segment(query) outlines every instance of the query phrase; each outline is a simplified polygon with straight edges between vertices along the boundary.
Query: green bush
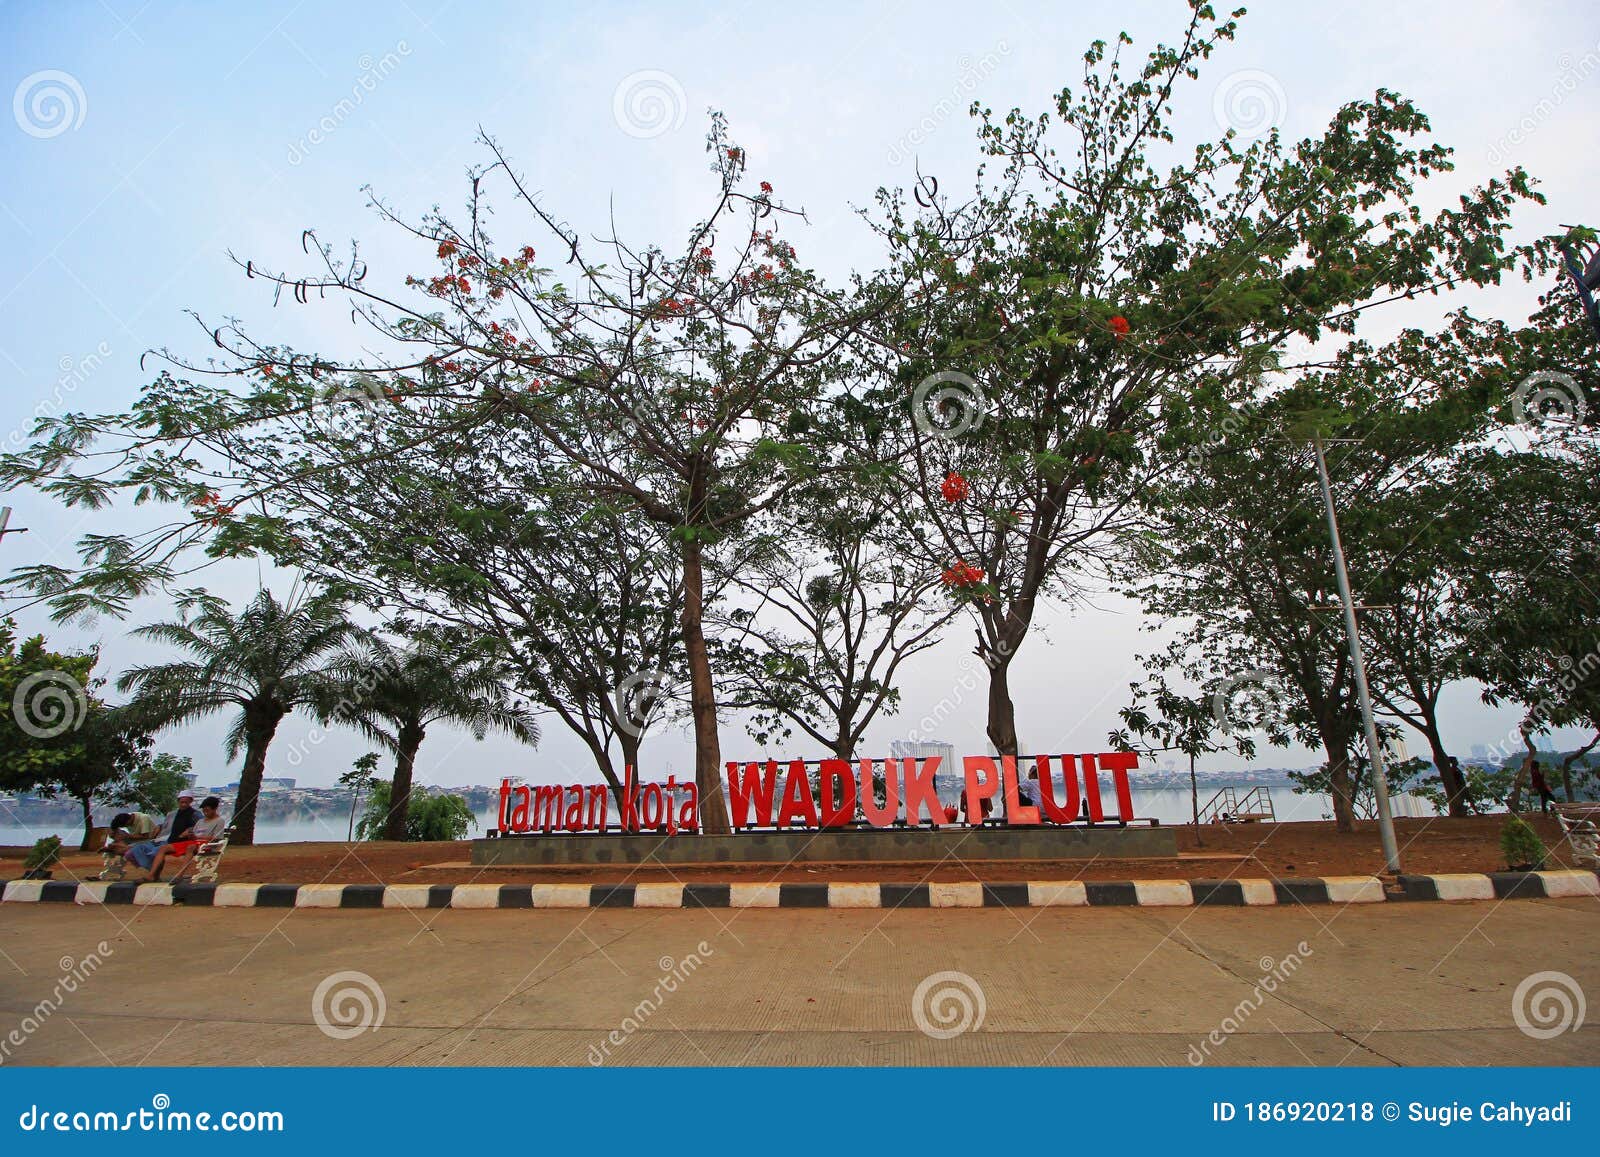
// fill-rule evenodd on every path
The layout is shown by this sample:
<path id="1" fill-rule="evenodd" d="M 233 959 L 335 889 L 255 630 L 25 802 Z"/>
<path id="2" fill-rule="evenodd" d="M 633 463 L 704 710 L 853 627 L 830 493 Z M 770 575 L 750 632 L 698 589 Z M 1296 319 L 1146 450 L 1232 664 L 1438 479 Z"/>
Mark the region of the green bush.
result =
<path id="1" fill-rule="evenodd" d="M 413 791 L 407 815 L 406 836 L 407 841 L 452 841 L 464 839 L 471 828 L 476 827 L 476 820 L 466 800 L 459 795 L 447 794 L 436 795 Z M 393 785 L 385 780 L 372 784 L 365 810 L 357 826 L 357 838 L 365 841 L 382 840 Z"/>
<path id="2" fill-rule="evenodd" d="M 59 861 L 62 845 L 61 839 L 55 835 L 38 839 L 23 862 L 24 869 L 29 871 L 49 869 Z"/>
<path id="3" fill-rule="evenodd" d="M 1536 833 L 1521 817 L 1513 815 L 1505 821 L 1500 834 L 1500 845 L 1508 868 L 1515 869 L 1530 867 L 1536 870 L 1542 868 L 1547 855 L 1547 850 Z"/>

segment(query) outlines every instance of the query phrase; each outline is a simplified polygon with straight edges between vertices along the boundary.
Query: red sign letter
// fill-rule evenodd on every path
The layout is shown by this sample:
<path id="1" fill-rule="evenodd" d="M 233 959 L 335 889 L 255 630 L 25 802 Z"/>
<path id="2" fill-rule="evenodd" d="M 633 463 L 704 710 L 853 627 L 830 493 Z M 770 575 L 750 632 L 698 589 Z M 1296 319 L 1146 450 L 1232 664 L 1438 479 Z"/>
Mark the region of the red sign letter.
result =
<path id="1" fill-rule="evenodd" d="M 931 757 L 922 761 L 919 768 L 917 759 L 905 758 L 901 761 L 906 801 L 906 823 L 915 827 L 920 821 L 918 812 L 925 811 L 936 827 L 944 818 L 943 808 L 938 798 L 935 786 L 935 779 L 942 757 Z"/>
<path id="2" fill-rule="evenodd" d="M 751 800 L 755 806 L 755 823 L 763 827 L 771 824 L 776 771 L 776 761 L 768 760 L 763 772 L 755 762 L 744 764 L 742 781 L 738 774 L 739 767 L 736 762 L 728 762 L 727 770 L 734 828 L 746 827 Z"/>

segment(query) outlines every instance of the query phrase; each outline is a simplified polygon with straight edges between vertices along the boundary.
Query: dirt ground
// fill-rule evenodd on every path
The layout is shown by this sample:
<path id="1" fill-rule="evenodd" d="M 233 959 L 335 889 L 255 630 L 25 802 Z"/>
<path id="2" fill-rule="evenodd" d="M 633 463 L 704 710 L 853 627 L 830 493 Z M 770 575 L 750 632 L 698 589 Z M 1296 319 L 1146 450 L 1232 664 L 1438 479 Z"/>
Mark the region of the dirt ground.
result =
<path id="1" fill-rule="evenodd" d="M 1385 868 L 1375 823 L 1360 823 L 1354 833 L 1339 834 L 1330 821 L 1274 824 L 1206 825 L 1197 836 L 1193 826 L 1176 826 L 1180 855 L 1178 859 L 1109 859 L 1054 861 L 950 861 L 940 864 L 762 864 L 653 867 L 625 866 L 479 868 L 471 865 L 469 843 L 302 843 L 229 848 L 223 863 L 223 881 L 274 883 L 527 883 L 553 881 L 608 883 L 659 880 L 703 882 L 995 881 L 1057 879 L 1106 880 L 1288 877 L 1379 874 Z M 1396 825 L 1405 871 L 1421 873 L 1486 872 L 1505 868 L 1497 842 L 1503 816 L 1461 818 L 1397 819 Z M 1554 821 L 1537 815 L 1528 818 L 1551 852 L 1547 867 L 1576 867 Z M 72 852 L 55 867 L 54 879 L 90 879 L 100 870 L 99 857 Z M 23 848 L 0 848 L 0 880 L 20 877 Z M 131 867 L 126 878 L 137 881 L 143 875 Z"/>

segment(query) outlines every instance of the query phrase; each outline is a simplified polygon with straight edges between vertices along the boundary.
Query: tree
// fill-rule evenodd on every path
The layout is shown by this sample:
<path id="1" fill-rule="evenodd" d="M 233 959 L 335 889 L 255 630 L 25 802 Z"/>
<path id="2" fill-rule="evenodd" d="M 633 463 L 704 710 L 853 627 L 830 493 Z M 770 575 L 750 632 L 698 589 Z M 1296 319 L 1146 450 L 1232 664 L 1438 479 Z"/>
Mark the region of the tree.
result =
<path id="1" fill-rule="evenodd" d="M 463 839 L 476 824 L 476 820 L 466 800 L 461 796 L 447 793 L 419 793 L 407 812 L 405 832 L 398 838 L 414 842 L 431 841 L 455 841 Z M 373 784 L 366 811 L 357 826 L 356 836 L 363 841 L 397 838 L 389 834 L 388 825 L 396 810 L 391 805 L 391 785 L 381 780 Z"/>
<path id="2" fill-rule="evenodd" d="M 1587 433 L 1523 451 L 1486 448 L 1470 456 L 1458 470 L 1458 507 L 1471 515 L 1474 532 L 1470 540 L 1458 543 L 1468 627 L 1463 670 L 1484 684 L 1483 699 L 1491 705 L 1511 701 L 1527 710 L 1522 732 L 1531 754 L 1534 734 L 1560 726 L 1578 726 L 1600 735 L 1600 588 L 1600 549 L 1594 534 L 1594 511 L 1600 508 L 1600 448 Z M 1573 799 L 1572 761 L 1564 761 L 1562 772 L 1565 794 Z"/>
<path id="3" fill-rule="evenodd" d="M 338 781 L 340 786 L 348 788 L 351 792 L 351 804 L 347 839 L 354 839 L 356 806 L 361 796 L 371 790 L 375 779 L 380 756 L 377 752 L 368 752 L 357 758 L 351 769 L 341 773 Z"/>
<path id="4" fill-rule="evenodd" d="M 1107 739 L 1120 750 L 1136 751 L 1135 736 L 1145 743 L 1148 753 L 1177 750 L 1188 756 L 1192 811 L 1197 842 L 1201 842 L 1196 765 L 1197 757 L 1232 750 L 1247 760 L 1255 756 L 1254 740 L 1247 731 L 1231 731 L 1220 696 L 1227 694 L 1219 686 L 1200 696 L 1185 696 L 1169 687 L 1164 676 L 1158 672 L 1142 682 L 1131 683 L 1132 703 L 1118 711 L 1125 728 L 1112 731 Z"/>
<path id="5" fill-rule="evenodd" d="M 242 267 L 302 303 L 332 294 L 375 332 L 379 349 L 344 357 L 256 343 L 234 324 L 210 331 L 224 358 L 215 367 L 182 366 L 195 376 L 213 372 L 252 383 L 242 395 L 161 374 L 129 415 L 69 416 L 40 425 L 43 442 L 0 460 L 0 478 L 40 486 L 72 505 L 99 506 L 124 493 L 191 506 L 191 517 L 142 535 L 107 535 L 83 543 L 79 568 L 24 567 L 19 580 L 63 615 L 125 611 L 130 598 L 177 581 L 177 559 L 197 549 L 226 557 L 262 552 L 289 563 L 298 555 L 292 529 L 274 501 L 288 483 L 323 468 L 326 487 L 337 488 L 344 465 L 368 455 L 363 447 L 319 467 L 302 456 L 304 427 L 322 410 L 377 405 L 410 446 L 437 445 L 445 455 L 455 434 L 515 417 L 542 436 L 542 451 L 565 466 L 564 485 L 593 504 L 635 512 L 657 529 L 678 561 L 683 594 L 678 621 L 696 743 L 696 773 L 704 831 L 726 832 L 715 687 L 704 630 L 707 556 L 828 461 L 801 437 L 829 381 L 828 361 L 866 318 L 895 298 L 893 286 L 874 281 L 868 299 L 853 303 L 798 264 L 793 247 L 777 235 L 780 220 L 796 216 L 763 181 L 759 194 L 743 191 L 747 156 L 715 115 L 707 143 L 717 184 L 710 213 L 692 228 L 677 255 L 613 237 L 601 241 L 603 261 L 539 200 L 493 141 L 484 141 L 494 160 L 472 176 L 468 217 L 459 227 L 437 212 L 410 226 L 379 206 L 388 219 L 428 243 L 438 274 L 406 279 L 420 301 L 378 286 L 357 256 L 341 263 L 308 232 L 302 240 L 320 266 L 306 278 Z M 503 182 L 570 265 L 572 285 L 538 261 L 532 244 L 501 252 L 487 233 L 487 180 Z"/>
<path id="6" fill-rule="evenodd" d="M 1358 615 L 1363 637 L 1369 683 L 1375 701 L 1386 713 L 1412 727 L 1426 739 L 1450 816 L 1465 816 L 1470 812 L 1465 780 L 1444 742 L 1437 709 L 1444 688 L 1462 677 L 1466 640 L 1458 596 L 1459 579 L 1452 562 L 1464 535 L 1470 541 L 1471 527 L 1450 515 L 1455 503 L 1447 482 L 1441 479 L 1393 491 L 1379 500 L 1372 526 L 1372 561 L 1362 576 L 1363 597 L 1376 608 Z"/>
<path id="7" fill-rule="evenodd" d="M 333 664 L 341 649 L 358 638 L 361 631 L 348 619 L 345 593 L 332 589 L 305 593 L 282 603 L 264 588 L 236 615 L 221 601 L 210 597 L 179 604 L 186 616 L 178 621 L 146 625 L 131 634 L 170 645 L 196 656 L 191 660 L 131 668 L 118 679 L 118 689 L 134 692 L 133 707 L 156 727 L 172 727 L 221 711 L 238 710 L 224 749 L 230 761 L 243 752 L 244 762 L 232 819 L 233 842 L 245 847 L 253 843 L 256 810 L 268 749 L 282 719 L 296 709 L 338 701 L 344 689 L 336 685 Z"/>
<path id="8" fill-rule="evenodd" d="M 1531 275 L 1532 252 L 1507 248 L 1504 236 L 1514 204 L 1538 197 L 1517 169 L 1429 218 L 1418 205 L 1417 183 L 1451 167 L 1447 148 L 1426 139 L 1430 123 L 1412 104 L 1388 89 L 1339 109 L 1323 134 L 1286 146 L 1275 132 L 1240 149 L 1233 133 L 1194 148 L 1192 164 L 1161 165 L 1172 152 L 1174 95 L 1236 26 L 1198 2 L 1178 47 L 1158 45 L 1130 79 L 1121 70 L 1128 35 L 1088 48 L 1082 90 L 1062 89 L 1050 114 L 998 116 L 974 105 L 983 155 L 999 167 L 966 206 L 952 207 L 929 179 L 915 193 L 922 210 L 908 215 L 902 195 L 879 195 L 895 278 L 914 287 L 876 344 L 885 383 L 872 400 L 885 416 L 886 437 L 903 447 L 905 502 L 922 503 L 935 527 L 923 564 L 955 574 L 958 599 L 974 617 L 990 681 L 988 736 L 999 752 L 1018 751 L 1008 672 L 1046 595 L 1067 598 L 1122 570 L 1133 507 L 1165 467 L 1161 447 L 1192 412 L 1253 401 L 1262 370 L 1292 370 L 1296 343 L 1353 334 L 1364 310 L 1402 296 L 1494 281 L 1520 261 Z M 967 480 L 971 499 L 946 506 L 938 490 L 952 472 Z"/>
<path id="9" fill-rule="evenodd" d="M 136 769 L 125 790 L 110 802 L 130 805 L 155 814 L 164 814 L 176 809 L 179 792 L 185 789 L 192 780 L 192 758 L 175 756 L 169 753 L 159 753 Z"/>
<path id="10" fill-rule="evenodd" d="M 728 626 L 722 661 L 738 677 L 729 705 L 755 712 L 749 731 L 759 744 L 790 734 L 791 725 L 839 759 L 852 759 L 867 728 L 881 712 L 893 712 L 900 698 L 893 681 L 903 661 L 937 643 L 937 632 L 957 612 L 926 599 L 938 582 L 906 557 L 910 550 L 899 520 L 888 508 L 893 499 L 871 477 L 831 474 L 796 492 L 728 578 L 732 592 L 743 598 L 723 614 Z"/>
<path id="11" fill-rule="evenodd" d="M 1186 624 L 1162 661 L 1197 679 L 1222 671 L 1243 687 L 1264 682 L 1288 692 L 1273 740 L 1321 744 L 1326 757 L 1326 776 L 1340 830 L 1352 830 L 1356 748 L 1361 728 L 1316 469 L 1304 443 L 1311 437 L 1341 436 L 1327 463 L 1356 601 L 1375 604 L 1372 592 L 1392 588 L 1408 547 L 1393 537 L 1393 504 L 1446 474 L 1459 447 L 1486 434 L 1515 374 L 1504 362 L 1503 326 L 1461 314 L 1436 335 L 1409 331 L 1377 350 L 1358 342 L 1338 352 L 1322 371 L 1306 372 L 1225 419 L 1196 412 L 1194 424 L 1174 427 L 1171 472 L 1145 499 L 1150 531 L 1138 559 L 1143 580 L 1134 587 L 1149 614 Z M 1389 651 L 1390 671 L 1433 678 L 1437 660 L 1409 660 L 1396 646 Z M 1404 695 L 1404 683 L 1388 685 L 1392 702 Z"/>
<path id="12" fill-rule="evenodd" d="M 56 769 L 79 758 L 81 745 L 76 733 L 87 715 L 97 651 L 68 653 L 48 651 L 42 634 L 19 641 L 14 619 L 0 620 L 0 728 L 0 790 L 29 791 L 50 780 Z"/>
<path id="13" fill-rule="evenodd" d="M 358 407 L 352 418 L 312 422 L 303 433 L 302 468 L 274 493 L 294 543 L 297 564 L 357 592 L 370 603 L 399 609 L 417 619 L 497 640 L 516 688 L 552 713 L 584 742 L 620 801 L 625 768 L 638 768 L 640 744 L 659 716 L 651 701 L 684 681 L 680 625 L 682 599 L 681 566 L 661 532 L 636 512 L 594 502 L 564 483 L 537 430 L 516 412 L 420 447 L 378 411 Z"/>
<path id="14" fill-rule="evenodd" d="M 430 726 L 444 721 L 469 727 L 480 740 L 491 729 L 533 745 L 540 738 L 537 723 L 522 704 L 512 701 L 504 689 L 504 670 L 486 639 L 465 639 L 459 633 L 416 631 L 402 647 L 373 634 L 364 640 L 364 653 L 337 665 L 334 686 L 357 689 L 353 695 L 346 689 L 337 701 L 323 707 L 328 717 L 352 724 L 395 755 L 395 772 L 388 792 L 389 813 L 383 829 L 385 839 L 406 840 L 416 756 Z"/>

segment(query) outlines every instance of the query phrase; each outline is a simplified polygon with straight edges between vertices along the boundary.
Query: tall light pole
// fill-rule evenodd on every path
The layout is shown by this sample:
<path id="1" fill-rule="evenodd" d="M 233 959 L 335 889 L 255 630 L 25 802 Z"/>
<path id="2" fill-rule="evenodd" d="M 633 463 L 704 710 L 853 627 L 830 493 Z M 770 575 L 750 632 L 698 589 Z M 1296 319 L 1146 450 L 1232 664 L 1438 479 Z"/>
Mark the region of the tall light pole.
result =
<path id="1" fill-rule="evenodd" d="M 0 507 L 0 540 L 3 540 L 6 534 L 15 533 L 25 533 L 28 528 L 22 528 L 8 529 L 9 520 L 13 509 L 7 506 L 5 507 Z"/>
<path id="2" fill-rule="evenodd" d="M 1338 588 L 1344 613 L 1353 673 L 1366 736 L 1381 839 L 1388 870 L 1392 875 L 1401 873 L 1401 862 L 1392 820 L 1383 755 L 1374 721 L 1358 628 L 1323 450 L 1323 438 L 1314 435 L 1312 439 L 1333 552 Z"/>

